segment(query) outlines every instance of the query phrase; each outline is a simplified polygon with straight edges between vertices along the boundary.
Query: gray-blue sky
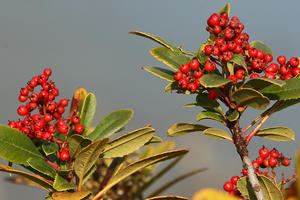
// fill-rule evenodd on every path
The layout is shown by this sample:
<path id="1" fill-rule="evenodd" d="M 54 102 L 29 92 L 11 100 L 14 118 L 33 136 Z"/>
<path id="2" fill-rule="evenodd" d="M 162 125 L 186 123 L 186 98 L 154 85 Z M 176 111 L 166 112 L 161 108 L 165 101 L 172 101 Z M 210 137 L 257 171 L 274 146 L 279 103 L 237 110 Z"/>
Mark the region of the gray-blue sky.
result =
<path id="1" fill-rule="evenodd" d="M 95 93 L 99 102 L 96 114 L 96 121 L 100 120 L 109 113 L 120 108 L 131 108 L 135 110 L 135 114 L 128 126 L 127 130 L 138 128 L 150 123 L 157 129 L 157 134 L 166 139 L 166 129 L 175 122 L 193 122 L 197 113 L 196 109 L 181 108 L 183 104 L 193 102 L 194 97 L 163 93 L 163 88 L 166 83 L 140 69 L 142 65 L 164 66 L 150 55 L 148 50 L 157 45 L 151 41 L 127 34 L 131 30 L 137 30 L 154 33 L 178 45 L 183 44 L 187 50 L 197 50 L 201 43 L 205 41 L 208 35 L 205 30 L 206 20 L 209 15 L 225 5 L 226 1 L 215 1 L 193 0 L 181 1 L 177 0 L 151 1 L 131 0 L 123 1 L 93 0 L 83 1 L 77 0 L 61 1 L 53 0 L 49 1 L 33 0 L 22 1 L 10 0 L 0 0 L 0 75 L 1 109 L 0 123 L 7 123 L 7 119 L 16 119 L 17 95 L 19 89 L 34 74 L 39 74 L 44 66 L 51 66 L 56 84 L 61 90 L 62 97 L 70 97 L 77 87 L 84 87 L 88 90 Z M 236 1 L 231 1 L 231 15 L 237 15 L 245 25 L 245 29 L 250 36 L 250 40 L 261 40 L 268 44 L 272 47 L 275 57 L 283 54 L 289 57 L 294 56 L 299 56 L 299 1 Z M 201 167 L 208 167 L 209 171 L 196 176 L 176 185 L 165 193 L 189 196 L 198 189 L 205 187 L 221 187 L 224 181 L 234 175 L 238 175 L 241 168 L 241 163 L 232 144 L 228 142 L 216 141 L 199 134 L 195 134 L 176 138 L 177 148 L 187 148 L 191 151 L 163 182 L 167 181 L 173 176 Z M 39 190 L 21 186 L 17 186 L 4 182 L 3 178 L 8 175 L 0 174 L 0 199 L 41 199 L 41 195 L 46 194 Z M 296 106 L 276 115 L 265 125 L 285 125 L 295 130 L 300 128 L 297 110 L 300 106 Z M 285 153 L 293 152 L 300 146 L 298 142 L 280 143 L 279 149 Z M 250 144 L 252 156 L 256 155 L 255 149 L 264 143 L 279 148 L 279 143 L 256 139 L 257 144 Z M 243 121 L 243 125 L 256 116 L 257 112 L 251 111 L 248 118 Z"/>

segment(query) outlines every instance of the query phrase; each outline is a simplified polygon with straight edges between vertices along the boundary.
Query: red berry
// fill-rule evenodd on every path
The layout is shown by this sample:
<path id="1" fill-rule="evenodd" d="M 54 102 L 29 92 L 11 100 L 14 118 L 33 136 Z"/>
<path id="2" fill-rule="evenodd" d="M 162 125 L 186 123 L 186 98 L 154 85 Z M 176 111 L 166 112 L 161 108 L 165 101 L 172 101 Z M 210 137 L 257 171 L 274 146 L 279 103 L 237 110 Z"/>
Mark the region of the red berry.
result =
<path id="1" fill-rule="evenodd" d="M 30 101 L 33 102 L 37 102 L 39 98 L 37 94 L 33 92 L 29 97 Z"/>
<path id="2" fill-rule="evenodd" d="M 260 165 L 257 161 L 253 161 L 252 164 L 254 168 L 258 169 Z"/>
<path id="3" fill-rule="evenodd" d="M 61 125 L 63 126 L 58 126 L 58 128 L 57 128 L 60 133 L 65 134 L 68 132 L 68 126 L 66 125 Z"/>
<path id="4" fill-rule="evenodd" d="M 263 168 L 265 168 L 269 166 L 269 160 L 266 158 L 265 157 L 261 165 L 259 165 Z"/>
<path id="5" fill-rule="evenodd" d="M 266 71 L 264 78 L 273 79 L 277 78 L 276 77 L 276 75 L 275 74 L 270 72 L 271 73 L 267 72 Z"/>
<path id="6" fill-rule="evenodd" d="M 289 74 L 290 70 L 287 65 L 281 65 L 280 68 L 280 72 L 282 75 L 286 75 Z"/>
<path id="7" fill-rule="evenodd" d="M 46 105 L 46 109 L 51 112 L 55 110 L 56 108 L 56 103 L 52 101 L 48 101 Z"/>
<path id="8" fill-rule="evenodd" d="M 270 157 L 277 158 L 279 157 L 279 151 L 275 149 L 272 149 L 270 152 Z"/>
<path id="9" fill-rule="evenodd" d="M 11 128 L 16 128 L 16 122 L 14 121 L 9 121 L 8 126 Z"/>
<path id="10" fill-rule="evenodd" d="M 284 80 L 286 80 L 294 77 L 293 76 L 291 73 L 288 73 L 288 74 L 284 76 Z"/>
<path id="11" fill-rule="evenodd" d="M 183 73 L 187 73 L 191 70 L 190 69 L 188 64 L 184 64 L 180 67 L 180 71 Z"/>
<path id="12" fill-rule="evenodd" d="M 268 161 L 270 166 L 271 167 L 275 167 L 276 166 L 278 162 L 276 158 L 270 157 Z"/>
<path id="13" fill-rule="evenodd" d="M 29 86 L 33 88 L 34 88 L 38 85 L 37 81 L 33 80 L 32 79 L 29 83 Z"/>
<path id="14" fill-rule="evenodd" d="M 225 51 L 223 54 L 223 59 L 228 62 L 229 61 L 233 58 L 231 57 L 233 56 L 231 51 Z"/>
<path id="15" fill-rule="evenodd" d="M 212 50 L 212 55 L 217 56 L 220 54 L 220 50 L 219 50 L 218 46 L 214 46 Z"/>
<path id="16" fill-rule="evenodd" d="M 252 67 L 255 69 L 260 69 L 261 68 L 263 63 L 261 59 L 257 58 L 256 58 L 252 60 Z"/>
<path id="17" fill-rule="evenodd" d="M 180 88 L 182 89 L 186 89 L 188 85 L 188 81 L 185 79 L 180 79 L 178 82 Z"/>
<path id="18" fill-rule="evenodd" d="M 234 86 L 237 82 L 237 77 L 235 75 L 231 75 L 226 78 L 233 80 L 231 81 L 233 81 L 233 84 Z"/>
<path id="19" fill-rule="evenodd" d="M 224 186 L 223 184 L 223 189 L 228 192 L 232 191 L 234 188 L 233 183 L 229 181 L 227 182 L 225 182 Z"/>
<path id="20" fill-rule="evenodd" d="M 292 69 L 292 73 L 294 76 L 298 76 L 296 75 L 300 74 L 300 68 L 298 67 Z"/>
<path id="21" fill-rule="evenodd" d="M 232 39 L 233 38 L 235 34 L 233 29 L 229 28 L 226 28 L 224 34 L 227 39 Z"/>
<path id="22" fill-rule="evenodd" d="M 56 132 L 56 128 L 55 125 L 50 125 L 50 127 L 49 125 L 47 129 L 48 131 L 49 132 L 52 134 L 54 134 Z"/>
<path id="23" fill-rule="evenodd" d="M 175 81 L 176 79 L 177 81 L 181 79 L 182 79 L 183 75 L 184 74 L 180 71 L 177 71 L 174 75 L 173 77 Z"/>
<path id="24" fill-rule="evenodd" d="M 259 165 L 263 163 L 263 158 L 261 157 L 259 157 L 255 160 L 257 161 Z"/>
<path id="25" fill-rule="evenodd" d="M 238 180 L 239 180 L 239 177 L 238 176 L 234 176 L 231 178 L 231 182 L 235 185 L 236 185 Z"/>
<path id="26" fill-rule="evenodd" d="M 53 139 L 51 138 L 53 137 L 49 132 L 44 132 L 42 137 L 45 142 L 47 142 Z"/>
<path id="27" fill-rule="evenodd" d="M 211 89 L 208 93 L 208 99 L 213 102 L 217 100 L 219 97 L 218 93 L 216 92 L 218 91 L 212 90 Z"/>
<path id="28" fill-rule="evenodd" d="M 188 90 L 192 93 L 196 92 L 197 88 L 197 86 L 195 82 L 191 82 L 193 83 L 189 83 L 187 87 Z"/>
<path id="29" fill-rule="evenodd" d="M 264 147 L 263 147 L 259 149 L 259 153 L 260 157 L 265 158 L 267 158 L 268 157 L 270 152 L 269 152 L 268 148 Z"/>
<path id="30" fill-rule="evenodd" d="M 23 105 L 22 105 L 17 109 L 17 113 L 22 116 L 26 115 L 28 112 L 27 107 Z"/>
<path id="31" fill-rule="evenodd" d="M 241 80 L 245 79 L 246 75 L 246 71 L 244 69 L 240 69 L 236 71 L 235 75 L 237 79 L 241 79 Z"/>
<path id="32" fill-rule="evenodd" d="M 217 25 L 213 27 L 213 32 L 214 34 L 218 34 L 222 31 L 222 27 L 219 25 Z"/>
<path id="33" fill-rule="evenodd" d="M 264 57 L 264 52 L 261 50 L 257 50 L 257 53 L 256 58 L 263 59 Z"/>
<path id="34" fill-rule="evenodd" d="M 62 106 L 58 106 L 56 111 L 60 114 L 63 114 L 65 112 L 65 108 Z"/>
<path id="35" fill-rule="evenodd" d="M 240 34 L 243 30 L 244 29 L 244 25 L 242 23 L 238 23 L 237 27 L 234 29 L 234 31 L 236 34 Z"/>
<path id="36" fill-rule="evenodd" d="M 64 98 L 60 100 L 59 105 L 64 107 L 68 106 L 68 100 L 65 98 Z"/>
<path id="37" fill-rule="evenodd" d="M 59 155 L 61 160 L 64 161 L 69 159 L 70 158 L 69 151 L 67 149 L 63 149 L 60 153 L 60 155 Z"/>
<path id="38" fill-rule="evenodd" d="M 52 94 L 55 96 L 58 96 L 59 94 L 59 90 L 56 88 L 52 90 L 51 93 Z"/>
<path id="39" fill-rule="evenodd" d="M 79 124 L 81 120 L 79 116 L 77 115 L 73 115 L 71 119 L 72 123 L 75 124 Z"/>
<path id="40" fill-rule="evenodd" d="M 222 37 L 220 37 L 216 39 L 215 43 L 218 47 L 219 46 L 223 44 L 225 44 L 225 39 Z"/>
<path id="41" fill-rule="evenodd" d="M 41 73 L 38 77 L 38 83 L 42 85 L 43 84 L 46 82 L 48 77 L 46 75 L 42 74 Z"/>
<path id="42" fill-rule="evenodd" d="M 219 22 L 220 16 L 216 13 L 215 13 L 211 15 L 207 21 L 207 24 L 210 26 L 215 26 L 219 24 Z"/>
<path id="43" fill-rule="evenodd" d="M 197 59 L 193 59 L 189 64 L 190 68 L 193 70 L 197 70 L 198 69 L 200 65 Z"/>
<path id="44" fill-rule="evenodd" d="M 34 132 L 35 137 L 38 139 L 42 138 L 43 136 L 43 132 L 39 130 L 38 130 Z"/>
<path id="45" fill-rule="evenodd" d="M 28 98 L 28 96 L 19 95 L 18 100 L 21 102 L 25 102 Z"/>
<path id="46" fill-rule="evenodd" d="M 216 68 L 216 64 L 209 61 L 206 61 L 205 66 L 205 70 L 210 72 L 215 70 Z"/>
<path id="47" fill-rule="evenodd" d="M 248 51 L 249 56 L 253 58 L 255 58 L 257 55 L 257 49 L 253 47 L 251 47 Z"/>
<path id="48" fill-rule="evenodd" d="M 285 166 L 289 166 L 290 164 L 290 160 L 288 158 L 284 158 L 282 162 L 282 165 Z"/>
<path id="49" fill-rule="evenodd" d="M 206 46 L 205 47 L 205 52 L 208 56 L 209 55 L 212 53 L 213 47 L 214 46 L 208 45 Z"/>
<path id="50" fill-rule="evenodd" d="M 75 127 L 75 132 L 79 134 L 83 133 L 84 129 L 84 126 L 80 124 L 77 124 Z"/>
<path id="51" fill-rule="evenodd" d="M 229 41 L 227 45 L 227 48 L 230 50 L 234 50 L 236 48 L 237 44 L 233 41 Z"/>
<path id="52" fill-rule="evenodd" d="M 268 63 L 272 62 L 273 58 L 273 56 L 269 54 L 265 54 L 264 59 L 265 62 Z"/>
<path id="53" fill-rule="evenodd" d="M 254 73 L 250 76 L 250 79 L 257 78 L 261 77 L 257 74 L 255 73 Z"/>
<path id="54" fill-rule="evenodd" d="M 44 71 L 44 75 L 49 76 L 47 77 L 51 76 L 52 72 L 52 70 L 48 68 L 44 69 L 43 73 Z"/>
<path id="55" fill-rule="evenodd" d="M 21 88 L 20 93 L 21 95 L 26 96 L 29 94 L 29 91 L 27 87 L 23 88 Z"/>
<path id="56" fill-rule="evenodd" d="M 44 90 L 41 90 L 38 96 L 40 101 L 47 101 L 49 96 L 48 97 L 48 92 Z"/>
<path id="57" fill-rule="evenodd" d="M 277 60 L 279 64 L 284 65 L 286 61 L 286 57 L 284 56 L 281 56 L 277 57 Z"/>
<path id="58" fill-rule="evenodd" d="M 194 76 L 197 78 L 198 78 L 202 77 L 203 73 L 203 70 L 197 70 L 193 72 Z"/>
<path id="59" fill-rule="evenodd" d="M 271 63 L 265 70 L 266 72 L 273 73 L 277 72 L 279 70 L 279 66 L 275 63 Z"/>
<path id="60" fill-rule="evenodd" d="M 299 59 L 296 57 L 292 57 L 289 62 L 291 65 L 291 66 L 296 67 L 299 65 Z"/>

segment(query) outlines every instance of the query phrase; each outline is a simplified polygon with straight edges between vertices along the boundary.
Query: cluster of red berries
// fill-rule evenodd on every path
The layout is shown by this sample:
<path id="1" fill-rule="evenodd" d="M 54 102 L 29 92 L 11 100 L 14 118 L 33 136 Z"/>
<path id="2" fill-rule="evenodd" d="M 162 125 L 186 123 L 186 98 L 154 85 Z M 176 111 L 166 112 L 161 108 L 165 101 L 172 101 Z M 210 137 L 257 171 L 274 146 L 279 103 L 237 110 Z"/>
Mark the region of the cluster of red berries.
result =
<path id="1" fill-rule="evenodd" d="M 17 112 L 20 116 L 24 116 L 24 119 L 17 121 L 10 121 L 8 124 L 9 127 L 17 129 L 25 134 L 34 141 L 57 142 L 61 149 L 59 156 L 61 160 L 65 160 L 69 159 L 68 143 L 66 141 L 68 135 L 70 130 L 74 130 L 75 133 L 80 134 L 84 131 L 84 125 L 79 124 L 81 119 L 78 115 L 74 114 L 69 117 L 64 118 L 62 117 L 69 102 L 67 99 L 63 98 L 59 102 L 55 102 L 55 98 L 59 95 L 59 91 L 56 87 L 54 82 L 48 79 L 52 75 L 52 70 L 47 68 L 48 69 L 44 69 L 43 73 L 33 77 L 27 84 L 28 85 L 20 90 L 19 100 L 21 103 L 28 101 L 25 105 L 18 106 Z M 57 140 L 52 136 L 56 133 L 67 134 L 64 141 Z M 38 92 L 34 90 L 38 87 L 36 86 L 41 86 L 41 90 Z"/>
<path id="2" fill-rule="evenodd" d="M 271 150 L 263 146 L 263 147 L 259 149 L 259 155 L 256 160 L 253 161 L 252 164 L 255 169 L 257 174 L 262 175 L 264 175 L 271 178 L 274 178 L 274 174 L 275 172 L 273 170 L 273 176 L 270 176 L 269 171 L 270 169 L 274 170 L 274 168 L 281 166 L 286 166 L 286 167 L 290 165 L 290 160 L 281 153 L 276 149 L 274 148 Z M 235 187 L 237 182 L 240 178 L 237 176 L 232 176 L 231 181 L 225 182 L 224 186 L 223 184 L 223 189 L 228 192 L 231 195 L 237 196 L 243 199 L 240 195 L 241 195 L 237 188 Z M 247 176 L 247 172 L 245 168 L 243 168 L 242 172 L 243 176 Z M 261 169 L 266 169 L 265 171 L 261 171 Z"/>

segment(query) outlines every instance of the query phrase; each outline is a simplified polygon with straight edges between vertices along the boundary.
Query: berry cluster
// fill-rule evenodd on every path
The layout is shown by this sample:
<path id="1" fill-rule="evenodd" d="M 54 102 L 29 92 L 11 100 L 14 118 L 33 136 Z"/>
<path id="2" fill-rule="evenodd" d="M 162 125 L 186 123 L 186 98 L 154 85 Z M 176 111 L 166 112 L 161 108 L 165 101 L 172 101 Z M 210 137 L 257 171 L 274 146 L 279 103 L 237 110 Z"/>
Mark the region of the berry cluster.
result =
<path id="1" fill-rule="evenodd" d="M 19 101 L 23 103 L 27 102 L 27 103 L 18 107 L 17 112 L 20 116 L 24 116 L 24 119 L 17 121 L 10 121 L 8 124 L 9 127 L 17 129 L 25 134 L 35 142 L 56 142 L 60 147 L 59 157 L 62 161 L 69 159 L 68 143 L 66 140 L 71 130 L 74 130 L 75 133 L 80 134 L 84 131 L 84 126 L 80 124 L 80 117 L 74 113 L 69 117 L 63 118 L 62 116 L 65 112 L 65 108 L 70 104 L 68 100 L 64 98 L 57 102 L 54 101 L 59 94 L 59 91 L 56 87 L 54 82 L 48 79 L 52 73 L 52 69 L 44 69 L 43 73 L 33 77 L 28 83 L 26 87 L 21 88 L 19 96 Z M 54 138 L 54 134 L 66 134 L 65 139 L 61 141 Z M 41 88 L 39 92 L 35 91 L 39 85 Z"/>
<path id="2" fill-rule="evenodd" d="M 256 160 L 253 161 L 252 164 L 255 169 L 257 174 L 266 176 L 272 179 L 273 179 L 274 183 L 277 184 L 276 175 L 275 169 L 276 167 L 285 166 L 285 167 L 290 166 L 290 159 L 286 157 L 276 149 L 274 148 L 271 150 L 263 146 L 263 147 L 259 149 L 259 155 Z M 238 196 L 242 199 L 241 195 L 237 188 L 235 186 L 240 177 L 236 176 L 232 176 L 231 181 L 226 182 L 223 186 L 223 189 L 228 192 L 229 192 L 230 195 Z M 284 181 L 284 176 L 282 173 L 282 181 L 281 183 L 286 183 L 290 181 L 291 179 L 295 177 L 295 174 L 289 178 L 285 180 Z M 247 172 L 245 168 L 243 168 L 242 172 L 243 176 L 247 176 Z M 271 171 L 272 174 L 270 174 L 270 169 Z"/>
<path id="3" fill-rule="evenodd" d="M 279 56 L 277 59 L 278 64 L 273 62 L 273 56 L 259 49 L 250 46 L 249 41 L 249 35 L 246 33 L 242 33 L 244 26 L 236 16 L 229 19 L 228 13 L 224 12 L 219 15 L 215 13 L 211 15 L 207 21 L 208 25 L 206 29 L 211 34 L 211 38 L 201 53 L 202 58 L 206 57 L 205 61 L 200 63 L 197 57 L 193 59 L 190 63 L 183 64 L 173 77 L 175 81 L 178 81 L 179 88 L 183 91 L 189 90 L 191 93 L 200 92 L 200 93 L 206 89 L 200 83 L 201 76 L 206 73 L 211 73 L 216 70 L 218 65 L 221 67 L 225 77 L 232 80 L 234 86 L 238 80 L 245 80 L 249 75 L 250 79 L 254 78 L 263 77 L 271 79 L 278 79 L 285 80 L 297 76 L 300 72 L 299 59 L 296 57 L 292 57 L 288 62 L 285 56 Z M 227 67 L 227 62 L 230 62 L 235 54 L 240 54 L 242 55 L 247 66 L 247 69 L 240 65 L 234 64 L 234 74 L 229 74 Z M 219 98 L 215 90 L 211 95 L 212 96 L 211 100 L 215 100 Z M 265 75 L 260 75 L 263 71 Z"/>

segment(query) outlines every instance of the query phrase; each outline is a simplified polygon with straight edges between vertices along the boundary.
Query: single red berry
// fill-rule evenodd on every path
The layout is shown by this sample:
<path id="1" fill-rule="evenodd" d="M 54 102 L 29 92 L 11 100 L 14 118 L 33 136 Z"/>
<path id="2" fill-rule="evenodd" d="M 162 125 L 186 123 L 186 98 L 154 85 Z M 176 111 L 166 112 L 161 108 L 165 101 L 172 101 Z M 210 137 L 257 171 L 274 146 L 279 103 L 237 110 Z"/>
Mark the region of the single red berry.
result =
<path id="1" fill-rule="evenodd" d="M 239 177 L 238 176 L 234 176 L 231 178 L 231 182 L 235 185 L 236 185 L 238 180 L 239 180 Z"/>
<path id="2" fill-rule="evenodd" d="M 267 158 L 268 157 L 270 153 L 268 149 L 269 148 L 263 147 L 259 149 L 259 153 L 260 157 L 265 158 Z"/>
<path id="3" fill-rule="evenodd" d="M 29 93 L 29 91 L 27 87 L 23 88 L 21 88 L 20 93 L 20 95 L 27 96 Z"/>
<path id="4" fill-rule="evenodd" d="M 40 99 L 39 98 L 37 94 L 33 92 L 34 93 L 31 93 L 30 97 L 29 95 L 29 100 L 32 102 L 36 102 Z"/>
<path id="5" fill-rule="evenodd" d="M 272 62 L 273 58 L 274 57 L 270 54 L 265 54 L 264 59 L 265 62 L 268 63 Z"/>
<path id="6" fill-rule="evenodd" d="M 286 61 L 286 57 L 284 56 L 281 56 L 277 57 L 277 60 L 279 64 L 284 65 Z"/>
<path id="7" fill-rule="evenodd" d="M 46 82 L 48 77 L 46 75 L 42 74 L 41 73 L 38 77 L 38 83 L 42 85 L 43 84 Z"/>
<path id="8" fill-rule="evenodd" d="M 60 155 L 59 155 L 61 160 L 64 161 L 69 159 L 70 158 L 69 151 L 67 149 L 63 149 L 60 153 Z"/>
<path id="9" fill-rule="evenodd" d="M 270 166 L 271 167 L 275 167 L 276 166 L 278 162 L 276 158 L 270 157 L 268 161 Z"/>
<path id="10" fill-rule="evenodd" d="M 289 166 L 290 164 L 290 160 L 288 158 L 284 158 L 282 162 L 282 165 L 285 166 Z"/>
<path id="11" fill-rule="evenodd" d="M 60 119 L 57 123 L 57 126 L 63 126 L 67 125 L 65 121 L 61 120 Z"/>
<path id="12" fill-rule="evenodd" d="M 75 127 L 75 132 L 79 134 L 82 134 L 84 130 L 84 126 L 80 124 L 77 124 Z"/>
<path id="13" fill-rule="evenodd" d="M 218 46 L 214 46 L 212 50 L 212 55 L 217 56 L 220 54 L 220 50 L 219 50 Z"/>
<path id="14" fill-rule="evenodd" d="M 237 82 L 237 77 L 235 75 L 231 75 L 226 78 L 233 80 L 231 81 L 233 81 L 233 84 L 234 86 Z"/>
<path id="15" fill-rule="evenodd" d="M 26 106 L 22 105 L 17 109 L 17 113 L 22 116 L 26 115 L 28 112 L 28 110 Z"/>
<path id="16" fill-rule="evenodd" d="M 190 68 L 193 70 L 197 70 L 198 69 L 200 65 L 198 60 L 197 59 L 193 59 L 189 64 Z"/>
<path id="17" fill-rule="evenodd" d="M 258 169 L 260 165 L 257 161 L 253 161 L 252 164 L 253 167 L 257 169 Z"/>
<path id="18" fill-rule="evenodd" d="M 274 148 L 274 150 L 273 148 L 270 152 L 270 157 L 277 158 L 279 157 L 279 151 L 278 150 Z"/>
<path id="19" fill-rule="evenodd" d="M 257 50 L 257 53 L 256 58 L 263 59 L 264 57 L 264 52 L 261 50 Z"/>
<path id="20" fill-rule="evenodd" d="M 261 68 L 263 63 L 261 59 L 257 58 L 256 58 L 252 60 L 252 67 L 255 69 L 260 69 Z"/>
<path id="21" fill-rule="evenodd" d="M 46 101 L 47 101 L 49 96 L 48 92 L 44 90 L 41 90 L 38 96 L 40 101 L 43 101 L 41 102 Z"/>
<path id="22" fill-rule="evenodd" d="M 38 130 L 34 132 L 35 138 L 39 139 L 43 137 L 43 132 L 39 130 Z"/>
<path id="23" fill-rule="evenodd" d="M 54 95 L 50 93 L 48 99 L 48 100 L 52 101 L 56 98 L 55 97 Z"/>
<path id="24" fill-rule="evenodd" d="M 219 24 L 219 22 L 220 16 L 216 13 L 215 13 L 211 15 L 207 21 L 207 24 L 210 26 L 215 26 Z"/>
<path id="25" fill-rule="evenodd" d="M 56 103 L 52 101 L 48 101 L 46 105 L 46 109 L 51 112 L 55 110 L 56 108 Z"/>
<path id="26" fill-rule="evenodd" d="M 261 168 L 265 168 L 269 166 L 269 162 L 268 158 L 264 158 L 264 159 L 261 165 L 260 166 Z"/>
<path id="27" fill-rule="evenodd" d="M 263 163 L 263 158 L 262 157 L 258 157 L 256 160 L 259 165 Z"/>
<path id="28" fill-rule="evenodd" d="M 208 56 L 209 55 L 212 53 L 213 47 L 214 46 L 208 45 L 206 46 L 205 47 L 205 52 Z"/>
<path id="29" fill-rule="evenodd" d="M 235 75 L 237 79 L 241 79 L 241 80 L 245 79 L 245 78 L 247 74 L 245 70 L 244 69 L 240 69 L 236 71 Z"/>
<path id="30" fill-rule="evenodd" d="M 211 89 L 208 93 L 208 99 L 213 102 L 217 100 L 219 97 L 218 93 L 216 92 L 218 91 L 212 90 Z"/>
<path id="31" fill-rule="evenodd" d="M 229 28 L 226 28 L 224 34 L 227 39 L 232 39 L 233 38 L 235 34 L 233 29 Z"/>
<path id="32" fill-rule="evenodd" d="M 49 125 L 47 129 L 49 133 L 54 134 L 56 131 L 56 129 L 55 125 L 50 125 L 50 127 Z"/>
<path id="33" fill-rule="evenodd" d="M 244 29 L 244 25 L 242 23 L 238 23 L 237 27 L 234 29 L 234 31 L 236 34 L 240 34 Z"/>
<path id="34" fill-rule="evenodd" d="M 47 123 L 53 120 L 53 116 L 51 114 L 47 113 L 43 116 L 45 117 L 43 118 L 46 123 L 47 121 Z"/>
<path id="35" fill-rule="evenodd" d="M 292 69 L 292 73 L 294 76 L 298 76 L 296 75 L 300 74 L 300 68 L 298 67 Z"/>
<path id="36" fill-rule="evenodd" d="M 183 73 L 187 73 L 191 70 L 190 69 L 188 64 L 184 64 L 180 67 L 180 71 Z"/>
<path id="37" fill-rule="evenodd" d="M 64 134 L 66 134 L 67 133 L 69 129 L 67 125 L 61 125 L 63 126 L 58 126 L 57 130 L 61 133 Z"/>
<path id="38" fill-rule="evenodd" d="M 29 115 L 28 117 L 24 118 L 23 123 L 25 126 L 30 126 L 32 123 L 32 119 Z"/>
<path id="39" fill-rule="evenodd" d="M 16 128 L 17 126 L 15 121 L 9 121 L 8 126 L 11 128 Z"/>
<path id="40" fill-rule="evenodd" d="M 255 73 L 254 73 L 250 76 L 250 79 L 257 78 L 261 77 L 257 74 Z"/>
<path id="41" fill-rule="evenodd" d="M 277 78 L 276 77 L 276 75 L 274 73 L 270 72 L 266 72 L 264 78 L 273 79 Z"/>
<path id="42" fill-rule="evenodd" d="M 77 115 L 73 115 L 71 119 L 71 121 L 73 124 L 77 124 L 80 123 L 81 120 L 79 116 Z"/>
<path id="43" fill-rule="evenodd" d="M 296 57 L 292 57 L 289 62 L 291 66 L 296 67 L 299 65 L 299 59 Z"/>
<path id="44" fill-rule="evenodd" d="M 290 73 L 290 68 L 286 65 L 281 65 L 280 68 L 280 72 L 282 75 L 286 75 Z"/>
<path id="45" fill-rule="evenodd" d="M 234 42 L 238 45 L 242 45 L 243 44 L 243 40 L 239 37 L 236 37 L 234 40 Z"/>
<path id="46" fill-rule="evenodd" d="M 174 75 L 173 77 L 175 81 L 176 79 L 177 81 L 183 78 L 183 73 L 181 71 L 177 71 Z"/>
<path id="47" fill-rule="evenodd" d="M 52 140 L 53 136 L 48 132 L 44 132 L 42 137 L 45 142 L 47 142 L 51 140 Z"/>
<path id="48" fill-rule="evenodd" d="M 205 66 L 205 70 L 209 72 L 214 71 L 216 68 L 216 64 L 209 61 L 206 61 Z"/>
<path id="49" fill-rule="evenodd" d="M 38 85 L 37 81 L 33 80 L 32 79 L 29 83 L 29 86 L 33 88 L 34 88 Z"/>
<path id="50" fill-rule="evenodd" d="M 241 46 L 239 45 L 237 45 L 235 49 L 233 51 L 236 53 L 242 53 L 243 55 L 243 50 Z"/>
<path id="51" fill-rule="evenodd" d="M 196 92 L 197 88 L 197 86 L 195 82 L 191 82 L 193 83 L 189 83 L 187 87 L 188 90 L 192 93 Z"/>
<path id="52" fill-rule="evenodd" d="M 289 73 L 284 76 L 284 80 L 286 80 L 294 77 L 293 76 L 291 73 Z"/>
<path id="53" fill-rule="evenodd" d="M 249 47 L 248 53 L 250 57 L 255 58 L 257 55 L 257 49 L 253 47 L 251 47 L 250 49 Z"/>
<path id="54" fill-rule="evenodd" d="M 228 62 L 229 61 L 231 60 L 233 55 L 231 51 L 225 51 L 223 54 L 223 59 Z"/>
<path id="55" fill-rule="evenodd" d="M 279 66 L 275 63 L 271 63 L 265 70 L 266 72 L 273 73 L 277 72 L 279 70 Z"/>
<path id="56" fill-rule="evenodd" d="M 25 102 L 28 98 L 28 96 L 19 95 L 18 100 L 21 102 Z"/>
<path id="57" fill-rule="evenodd" d="M 68 106 L 69 101 L 65 98 L 64 98 L 60 100 L 59 105 L 64 107 Z"/>
<path id="58" fill-rule="evenodd" d="M 39 121 L 43 120 L 42 119 L 41 115 L 37 114 L 35 114 L 32 116 L 32 120 L 36 122 Z"/>
<path id="59" fill-rule="evenodd" d="M 234 50 L 236 48 L 237 44 L 233 41 L 229 41 L 227 45 L 227 48 L 230 50 Z"/>
<path id="60" fill-rule="evenodd" d="M 65 108 L 62 106 L 58 106 L 56 111 L 60 114 L 63 114 L 65 112 Z"/>
<path id="61" fill-rule="evenodd" d="M 22 132 L 27 135 L 30 134 L 30 129 L 26 127 L 24 127 L 21 129 L 21 133 Z"/>
<path id="62" fill-rule="evenodd" d="M 226 25 L 227 23 L 227 19 L 223 18 L 225 17 L 220 16 L 219 25 L 220 26 L 222 27 Z"/>
<path id="63" fill-rule="evenodd" d="M 49 91 L 51 87 L 48 82 L 44 83 L 42 85 L 43 90 L 48 91 Z"/>
<path id="64" fill-rule="evenodd" d="M 180 79 L 178 82 L 180 88 L 182 89 L 186 89 L 188 85 L 188 83 L 187 79 Z"/>
<path id="65" fill-rule="evenodd" d="M 50 68 L 45 68 L 47 69 L 44 69 L 43 73 L 45 73 L 43 74 L 49 77 L 50 75 L 51 77 L 52 71 Z"/>
<path id="66" fill-rule="evenodd" d="M 228 192 L 232 191 L 234 188 L 234 186 L 232 182 L 228 181 L 229 182 L 225 182 L 224 186 L 223 184 L 223 189 Z"/>
<path id="67" fill-rule="evenodd" d="M 202 77 L 204 71 L 199 69 L 193 72 L 193 73 L 196 78 L 198 78 Z"/>
<path id="68" fill-rule="evenodd" d="M 214 34 L 218 34 L 222 31 L 222 27 L 219 25 L 217 25 L 213 27 L 213 32 Z"/>
<path id="69" fill-rule="evenodd" d="M 51 93 L 52 94 L 55 96 L 58 96 L 59 94 L 59 90 L 56 88 L 52 90 Z"/>
<path id="70" fill-rule="evenodd" d="M 225 39 L 222 37 L 218 37 L 215 42 L 216 45 L 219 46 L 223 44 L 227 44 L 225 43 Z"/>

